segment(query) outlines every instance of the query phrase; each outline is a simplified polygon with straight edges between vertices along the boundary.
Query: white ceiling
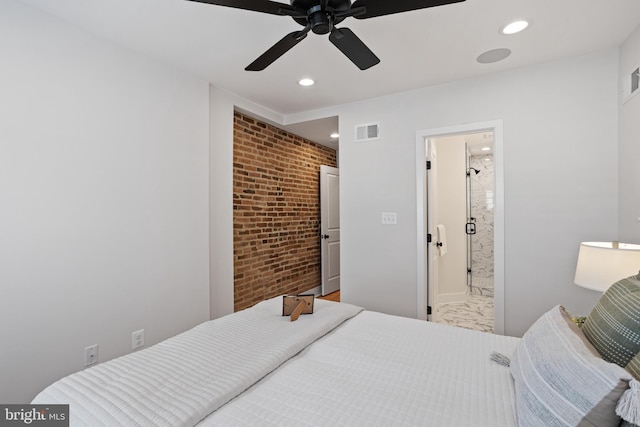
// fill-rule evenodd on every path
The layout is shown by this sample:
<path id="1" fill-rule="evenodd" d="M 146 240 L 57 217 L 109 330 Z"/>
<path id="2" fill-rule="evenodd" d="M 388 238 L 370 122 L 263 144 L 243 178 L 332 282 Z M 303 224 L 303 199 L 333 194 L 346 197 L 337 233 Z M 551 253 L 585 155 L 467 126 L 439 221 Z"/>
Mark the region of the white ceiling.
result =
<path id="1" fill-rule="evenodd" d="M 468 148 L 471 155 L 475 156 L 485 154 L 493 154 L 493 132 L 482 132 L 466 135 L 464 136 L 464 140 L 466 143 Z M 486 151 L 482 149 L 488 147 L 492 150 Z"/>
<path id="2" fill-rule="evenodd" d="M 218 88 L 224 89 L 284 116 L 383 95 L 496 72 L 564 57 L 584 54 L 620 45 L 640 23 L 640 0 L 467 0 L 462 3 L 363 20 L 348 18 L 338 26 L 352 29 L 382 61 L 367 71 L 360 71 L 330 43 L 326 36 L 311 34 L 263 72 L 246 72 L 243 68 L 286 34 L 302 28 L 290 18 L 182 0 L 21 0 L 99 36 L 202 77 Z M 306 126 L 298 126 L 297 134 L 319 142 L 329 142 L 328 134 L 337 123 L 336 117 L 307 126 L 314 131 L 305 131 Z M 492 64 L 478 64 L 475 59 L 481 53 L 494 48 L 510 48 L 513 53 L 506 60 Z M 528 19 L 532 25 L 519 35 L 506 36 L 498 32 L 502 26 L 515 19 Z M 301 87 L 296 82 L 303 77 L 311 77 L 317 82 L 314 87 Z"/>

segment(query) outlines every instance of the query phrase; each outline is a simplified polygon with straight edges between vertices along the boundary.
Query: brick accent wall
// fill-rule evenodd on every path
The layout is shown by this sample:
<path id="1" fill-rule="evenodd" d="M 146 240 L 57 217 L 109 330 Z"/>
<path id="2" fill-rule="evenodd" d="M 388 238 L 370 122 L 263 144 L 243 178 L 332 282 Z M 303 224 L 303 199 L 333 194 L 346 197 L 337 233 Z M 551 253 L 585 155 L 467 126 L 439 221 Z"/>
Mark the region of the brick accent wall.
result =
<path id="1" fill-rule="evenodd" d="M 233 162 L 234 186 L 233 204 L 234 212 L 234 309 L 237 311 L 277 295 L 302 293 L 320 285 L 321 281 L 319 235 L 320 212 L 319 207 L 319 175 L 320 165 L 336 166 L 336 151 L 314 143 L 237 112 L 234 115 L 234 158 Z"/>

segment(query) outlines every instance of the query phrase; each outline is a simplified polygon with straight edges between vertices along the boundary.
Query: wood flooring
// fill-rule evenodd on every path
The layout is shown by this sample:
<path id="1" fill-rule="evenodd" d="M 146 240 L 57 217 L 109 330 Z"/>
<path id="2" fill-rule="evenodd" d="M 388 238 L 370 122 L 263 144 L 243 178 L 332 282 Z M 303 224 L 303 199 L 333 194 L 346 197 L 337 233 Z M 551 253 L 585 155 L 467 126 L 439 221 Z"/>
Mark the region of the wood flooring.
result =
<path id="1" fill-rule="evenodd" d="M 340 302 L 340 292 L 339 290 L 337 291 L 327 295 L 318 297 L 319 299 L 323 299 L 336 302 Z"/>

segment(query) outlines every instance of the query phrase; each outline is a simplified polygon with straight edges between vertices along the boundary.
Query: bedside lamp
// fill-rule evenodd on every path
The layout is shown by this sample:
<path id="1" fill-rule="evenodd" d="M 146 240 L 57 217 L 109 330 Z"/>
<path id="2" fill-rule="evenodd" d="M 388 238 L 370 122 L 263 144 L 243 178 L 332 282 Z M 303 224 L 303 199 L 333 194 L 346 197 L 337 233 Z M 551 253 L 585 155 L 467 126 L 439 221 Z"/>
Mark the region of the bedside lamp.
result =
<path id="1" fill-rule="evenodd" d="M 582 242 L 580 246 L 574 282 L 577 285 L 582 287 L 600 292 L 604 292 L 612 285 L 621 279 L 638 274 L 640 267 L 640 245 L 614 242 Z"/>

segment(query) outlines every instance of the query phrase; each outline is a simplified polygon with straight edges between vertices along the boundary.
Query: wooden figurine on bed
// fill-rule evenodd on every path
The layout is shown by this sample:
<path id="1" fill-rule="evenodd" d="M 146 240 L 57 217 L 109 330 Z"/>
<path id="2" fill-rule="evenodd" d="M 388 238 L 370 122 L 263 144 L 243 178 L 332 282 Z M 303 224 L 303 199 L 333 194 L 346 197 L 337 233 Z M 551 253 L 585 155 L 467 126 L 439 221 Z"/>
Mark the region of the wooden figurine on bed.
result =
<path id="1" fill-rule="evenodd" d="M 292 322 L 297 320 L 300 314 L 313 314 L 314 300 L 315 296 L 312 294 L 306 294 L 308 295 L 283 296 L 283 316 L 291 316 L 291 320 Z"/>

